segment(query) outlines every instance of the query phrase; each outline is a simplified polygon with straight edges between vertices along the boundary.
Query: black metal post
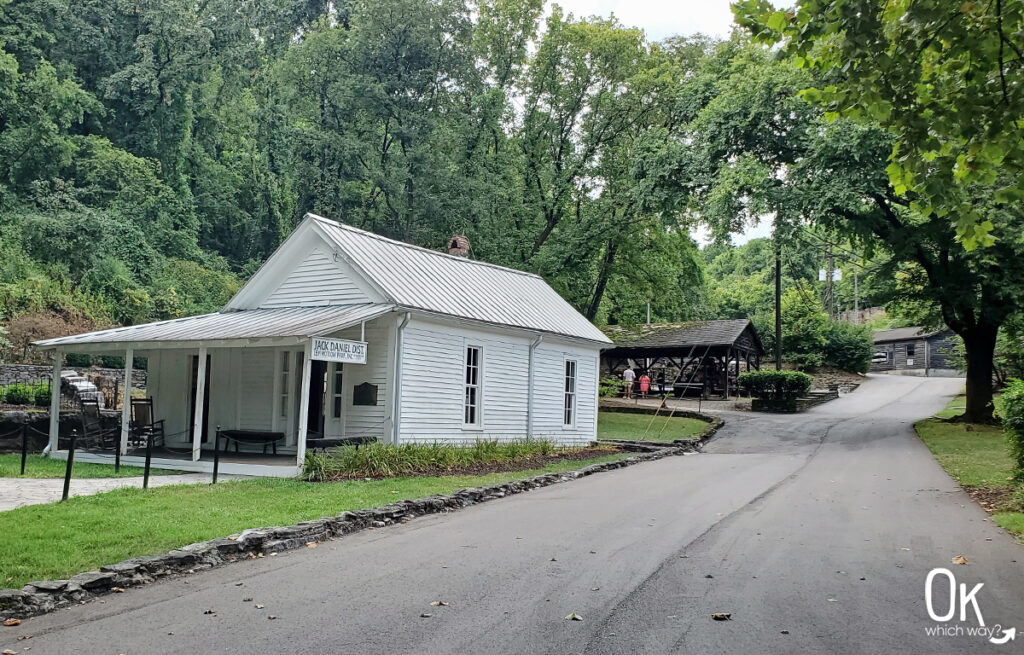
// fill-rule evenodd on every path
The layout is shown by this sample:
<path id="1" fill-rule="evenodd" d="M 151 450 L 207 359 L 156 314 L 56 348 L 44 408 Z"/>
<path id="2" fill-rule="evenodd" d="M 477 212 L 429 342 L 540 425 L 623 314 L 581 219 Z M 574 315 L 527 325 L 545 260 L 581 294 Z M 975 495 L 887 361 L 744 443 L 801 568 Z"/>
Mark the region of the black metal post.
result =
<path id="1" fill-rule="evenodd" d="M 121 449 L 121 441 L 119 435 L 117 442 L 115 446 L 115 474 L 120 473 Z"/>
<path id="2" fill-rule="evenodd" d="M 28 425 L 26 422 L 22 427 L 22 439 L 21 458 L 20 475 L 24 476 L 26 473 L 26 464 L 28 449 Z"/>
<path id="3" fill-rule="evenodd" d="M 218 425 L 215 432 L 214 455 L 213 475 L 212 484 L 216 484 L 217 482 L 219 466 L 219 455 L 220 451 L 219 447 L 219 443 L 221 432 L 221 426 Z"/>
<path id="4" fill-rule="evenodd" d="M 70 439 L 64 483 L 62 497 L 62 501 L 66 501 L 68 499 L 73 466 L 74 456 L 76 444 L 77 430 L 72 429 Z"/>
<path id="5" fill-rule="evenodd" d="M 144 479 L 143 488 L 147 490 L 149 479 L 151 466 L 152 446 L 154 435 L 150 433 L 147 437 L 147 441 L 144 470 Z"/>

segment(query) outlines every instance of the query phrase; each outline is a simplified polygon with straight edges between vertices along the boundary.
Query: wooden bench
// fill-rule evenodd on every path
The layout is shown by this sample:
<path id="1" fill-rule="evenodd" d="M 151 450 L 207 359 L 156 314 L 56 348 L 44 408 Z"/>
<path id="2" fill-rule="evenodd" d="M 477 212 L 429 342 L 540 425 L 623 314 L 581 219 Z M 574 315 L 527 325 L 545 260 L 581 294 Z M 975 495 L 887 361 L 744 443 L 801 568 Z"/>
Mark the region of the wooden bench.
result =
<path id="1" fill-rule="evenodd" d="M 355 446 L 357 450 L 360 445 L 376 442 L 377 437 L 363 436 L 361 437 L 333 438 L 307 438 L 306 443 L 307 449 L 311 452 L 315 452 L 319 450 L 324 453 L 328 448 L 332 448 L 346 446 Z"/>
<path id="2" fill-rule="evenodd" d="M 234 442 L 235 448 L 235 453 L 239 453 L 239 444 L 249 444 L 261 446 L 263 454 L 265 454 L 268 446 L 272 447 L 273 455 L 277 454 L 276 448 L 277 442 L 285 439 L 285 434 L 281 432 L 249 430 L 220 430 L 219 435 L 225 437 L 224 449 L 223 453 L 228 451 L 229 442 Z"/>

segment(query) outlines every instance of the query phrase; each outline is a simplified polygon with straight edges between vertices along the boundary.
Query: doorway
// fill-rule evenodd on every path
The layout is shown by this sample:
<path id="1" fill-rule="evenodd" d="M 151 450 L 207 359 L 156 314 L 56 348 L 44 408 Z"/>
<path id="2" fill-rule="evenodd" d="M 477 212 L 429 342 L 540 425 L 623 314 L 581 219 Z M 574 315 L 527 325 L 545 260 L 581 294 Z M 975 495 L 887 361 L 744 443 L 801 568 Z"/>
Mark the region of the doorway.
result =
<path id="1" fill-rule="evenodd" d="M 314 433 L 318 436 L 324 436 L 325 420 L 325 405 L 328 377 L 328 361 L 310 360 L 310 381 L 309 400 L 307 410 L 307 434 L 311 437 Z"/>

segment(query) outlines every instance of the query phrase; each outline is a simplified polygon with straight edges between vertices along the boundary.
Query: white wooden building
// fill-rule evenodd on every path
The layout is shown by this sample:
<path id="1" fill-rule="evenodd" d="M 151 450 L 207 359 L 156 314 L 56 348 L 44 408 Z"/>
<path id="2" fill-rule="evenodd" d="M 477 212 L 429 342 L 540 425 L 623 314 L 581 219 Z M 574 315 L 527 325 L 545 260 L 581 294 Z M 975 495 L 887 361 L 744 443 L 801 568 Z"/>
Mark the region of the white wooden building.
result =
<path id="1" fill-rule="evenodd" d="M 224 455 L 220 465 L 222 472 L 295 476 L 304 459 L 307 439 L 367 436 L 389 443 L 544 438 L 563 444 L 585 443 L 596 439 L 597 389 L 600 350 L 611 342 L 536 275 L 408 245 L 310 214 L 220 312 L 41 341 L 35 346 L 54 352 L 54 379 L 59 379 L 63 352 L 121 354 L 130 368 L 133 356 L 148 357 L 147 396 L 152 398 L 155 418 L 164 419 L 168 446 L 155 456 L 154 466 L 191 470 L 210 470 L 216 429 L 281 433 L 276 457 Z M 55 390 L 51 414 L 50 447 L 59 457 L 56 412 L 60 396 Z M 127 452 L 130 410 L 122 412 L 122 452 Z M 135 454 L 121 460 L 134 464 Z"/>

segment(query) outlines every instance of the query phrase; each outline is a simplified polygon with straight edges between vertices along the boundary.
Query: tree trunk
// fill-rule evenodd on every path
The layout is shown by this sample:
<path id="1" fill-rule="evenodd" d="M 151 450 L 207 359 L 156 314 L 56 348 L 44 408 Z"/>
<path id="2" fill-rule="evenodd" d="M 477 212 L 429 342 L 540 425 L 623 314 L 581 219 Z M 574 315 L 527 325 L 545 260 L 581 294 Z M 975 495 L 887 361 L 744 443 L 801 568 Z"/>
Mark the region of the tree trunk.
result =
<path id="1" fill-rule="evenodd" d="M 992 381 L 994 368 L 993 360 L 998 330 L 998 326 L 981 325 L 961 333 L 964 343 L 967 367 L 966 378 L 966 410 L 962 417 L 962 421 L 974 423 L 990 423 L 994 421 L 993 408 L 993 385 Z"/>

